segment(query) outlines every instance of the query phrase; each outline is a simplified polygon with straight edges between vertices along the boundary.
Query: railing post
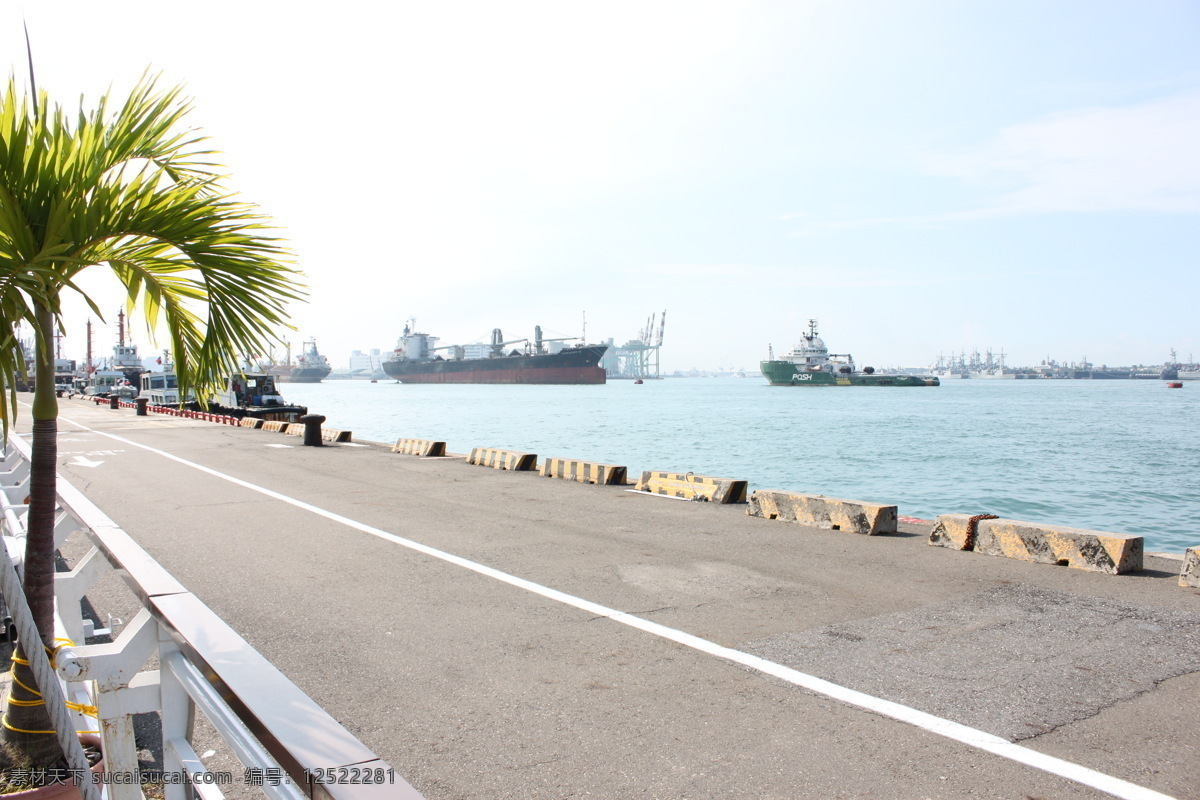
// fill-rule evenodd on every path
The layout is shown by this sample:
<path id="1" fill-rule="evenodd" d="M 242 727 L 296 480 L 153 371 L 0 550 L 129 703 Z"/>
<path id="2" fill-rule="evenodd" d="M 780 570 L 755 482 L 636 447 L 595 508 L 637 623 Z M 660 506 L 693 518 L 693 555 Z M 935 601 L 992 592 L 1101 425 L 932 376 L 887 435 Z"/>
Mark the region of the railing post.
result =
<path id="1" fill-rule="evenodd" d="M 178 754 L 177 749 L 169 744 L 174 740 L 182 739 L 191 742 L 195 719 L 195 704 L 185 688 L 171 669 L 160 668 L 161 718 L 163 765 L 164 773 L 179 774 L 184 773 L 184 765 Z M 164 788 L 164 800 L 191 800 L 193 790 L 182 782 L 168 782 Z M 166 663 L 168 654 L 179 652 L 179 647 L 160 625 L 159 636 L 159 665 Z"/>
<path id="2" fill-rule="evenodd" d="M 55 549 L 61 547 L 68 537 L 73 533 L 84 529 L 84 526 L 64 511 L 59 510 L 55 519 L 54 534 Z"/>
<path id="3" fill-rule="evenodd" d="M 96 547 L 92 548 L 69 573 L 55 573 L 55 596 L 57 612 L 61 621 L 67 638 L 80 645 L 84 644 L 85 633 L 81 604 L 82 599 L 103 574 L 110 570 L 111 566 Z"/>
<path id="4" fill-rule="evenodd" d="M 123 776 L 137 774 L 139 767 L 133 724 L 134 714 L 158 711 L 160 706 L 159 675 L 155 671 L 138 672 L 158 648 L 158 623 L 144 607 L 113 643 L 67 647 L 58 652 L 58 676 L 67 682 L 68 690 L 77 702 L 86 702 L 87 694 L 84 687 L 90 683 L 103 745 L 106 772 L 123 777 L 107 784 L 107 800 L 142 800 L 140 781 L 131 781 Z"/>

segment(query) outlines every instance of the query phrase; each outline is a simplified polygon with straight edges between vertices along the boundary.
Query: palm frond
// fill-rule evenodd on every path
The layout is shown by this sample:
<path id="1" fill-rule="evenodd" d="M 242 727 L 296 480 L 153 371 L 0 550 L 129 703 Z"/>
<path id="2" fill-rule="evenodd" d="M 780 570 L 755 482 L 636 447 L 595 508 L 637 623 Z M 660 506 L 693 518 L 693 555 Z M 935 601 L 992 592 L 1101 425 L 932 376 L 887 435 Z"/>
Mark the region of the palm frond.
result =
<path id="1" fill-rule="evenodd" d="M 118 104 L 105 95 L 92 109 L 82 109 L 72 118 L 40 95 L 36 115 L 11 78 L 0 104 L 0 299 L 7 330 L 41 306 L 60 316 L 62 291 L 78 293 L 98 312 L 95 302 L 78 288 L 76 277 L 83 271 L 105 265 L 125 286 L 130 305 L 143 311 L 148 327 L 167 329 L 181 382 L 205 393 L 218 387 L 239 353 L 264 351 L 277 339 L 275 331 L 286 325 L 288 305 L 307 296 L 284 243 L 271 234 L 268 219 L 255 207 L 230 193 L 203 135 L 185 125 L 190 106 L 179 88 L 159 90 L 156 77 L 147 73 L 124 101 Z M 0 382 L 12 386 L 14 364 L 0 358 Z"/>

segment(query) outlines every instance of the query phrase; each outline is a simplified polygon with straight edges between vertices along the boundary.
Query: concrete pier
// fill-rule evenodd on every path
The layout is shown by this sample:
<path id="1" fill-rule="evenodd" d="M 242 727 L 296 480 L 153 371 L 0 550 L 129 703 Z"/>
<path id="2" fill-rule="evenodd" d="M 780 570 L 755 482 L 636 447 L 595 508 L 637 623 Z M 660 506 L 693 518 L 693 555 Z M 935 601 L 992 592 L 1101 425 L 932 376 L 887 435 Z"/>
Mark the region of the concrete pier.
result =
<path id="1" fill-rule="evenodd" d="M 1196 797 L 1200 737 L 1200 588 L 1179 585 L 1180 562 L 1146 554 L 1142 572 L 1112 575 L 926 546 L 933 526 L 899 521 L 897 533 L 862 537 L 748 516 L 743 505 L 680 502 L 601 485 L 544 479 L 534 472 L 477 468 L 458 458 L 412 458 L 392 451 L 393 443 L 310 446 L 278 433 L 62 400 L 58 469 L 174 575 L 427 798 L 731 798 Z M 129 615 L 120 596 L 100 588 L 90 599 L 100 614 Z M 29 407 L 21 407 L 17 430 L 29 430 Z M 458 453 L 488 442 L 450 442 Z"/>

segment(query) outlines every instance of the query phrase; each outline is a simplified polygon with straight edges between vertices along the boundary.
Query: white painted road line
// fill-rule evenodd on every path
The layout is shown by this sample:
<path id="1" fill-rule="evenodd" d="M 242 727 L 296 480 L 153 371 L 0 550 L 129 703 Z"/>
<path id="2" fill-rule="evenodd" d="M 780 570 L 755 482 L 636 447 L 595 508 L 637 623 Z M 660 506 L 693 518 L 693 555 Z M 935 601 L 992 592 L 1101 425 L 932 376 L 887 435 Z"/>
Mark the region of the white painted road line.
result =
<path id="1" fill-rule="evenodd" d="M 351 528 L 492 578 L 549 599 L 677 643 L 701 652 L 747 667 L 825 696 L 893 719 L 1126 800 L 1175 800 L 1170 796 L 1059 758 L 1044 754 L 985 732 L 902 705 L 847 688 L 747 653 L 727 648 L 710 641 L 508 574 L 487 566 L 387 532 L 332 512 L 123 437 L 89 428 L 68 418 L 60 418 L 85 430 L 154 453 L 178 463 L 323 517 Z"/>

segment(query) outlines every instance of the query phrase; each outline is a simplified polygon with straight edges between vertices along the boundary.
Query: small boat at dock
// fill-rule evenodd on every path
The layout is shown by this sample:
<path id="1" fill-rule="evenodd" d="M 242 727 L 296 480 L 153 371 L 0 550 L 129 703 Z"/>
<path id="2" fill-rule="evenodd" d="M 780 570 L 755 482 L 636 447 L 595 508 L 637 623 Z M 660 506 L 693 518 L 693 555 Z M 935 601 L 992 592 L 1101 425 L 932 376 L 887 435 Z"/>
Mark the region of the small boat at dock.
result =
<path id="1" fill-rule="evenodd" d="M 214 402 L 209 404 L 206 410 L 216 413 L 242 418 L 248 417 L 265 420 L 294 422 L 308 413 L 307 407 L 287 403 L 279 393 L 276 384 L 276 376 L 247 367 L 230 375 L 223 390 L 217 396 Z"/>

